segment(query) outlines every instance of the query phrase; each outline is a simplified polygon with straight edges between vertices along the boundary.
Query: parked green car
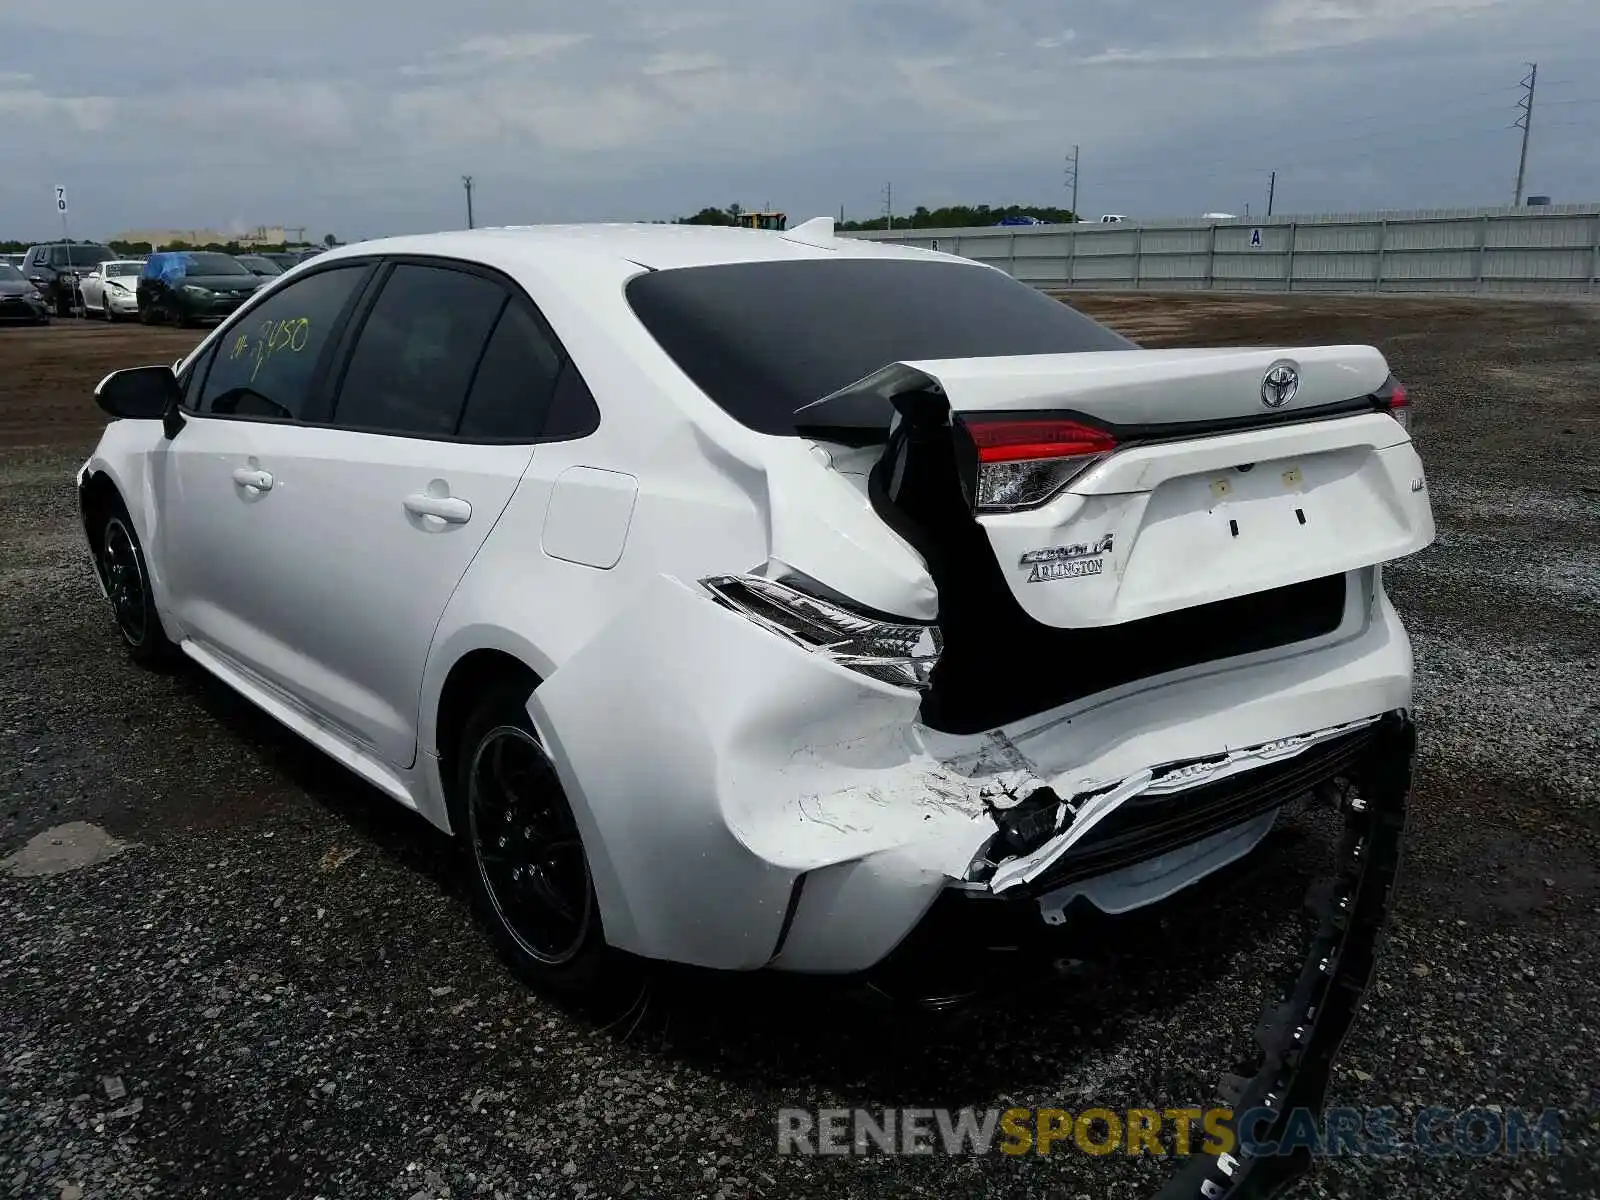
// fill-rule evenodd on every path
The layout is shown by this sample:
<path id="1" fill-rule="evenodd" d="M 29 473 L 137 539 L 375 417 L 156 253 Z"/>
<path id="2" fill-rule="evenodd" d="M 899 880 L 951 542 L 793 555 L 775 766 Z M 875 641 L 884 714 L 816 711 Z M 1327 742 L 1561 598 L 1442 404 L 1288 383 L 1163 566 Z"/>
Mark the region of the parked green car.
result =
<path id="1" fill-rule="evenodd" d="M 140 319 L 144 324 L 170 323 L 186 326 L 223 318 L 241 306 L 264 281 L 230 255 L 218 252 L 198 251 L 155 252 L 146 260 L 137 285 L 137 302 Z"/>

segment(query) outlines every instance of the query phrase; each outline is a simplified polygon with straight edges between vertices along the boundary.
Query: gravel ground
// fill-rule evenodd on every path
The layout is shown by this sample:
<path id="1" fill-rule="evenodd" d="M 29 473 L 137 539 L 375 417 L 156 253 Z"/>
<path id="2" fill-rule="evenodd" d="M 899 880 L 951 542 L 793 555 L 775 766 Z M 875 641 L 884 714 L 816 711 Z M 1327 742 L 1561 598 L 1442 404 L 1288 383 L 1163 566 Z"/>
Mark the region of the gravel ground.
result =
<path id="1" fill-rule="evenodd" d="M 52 829 L 67 871 L 0 874 L 0 1196 L 47 1198 L 569 1196 L 1146 1196 L 1166 1174 L 1165 1164 L 1059 1153 L 1043 1158 L 806 1159 L 774 1153 L 780 1106 L 1172 1106 L 1209 1104 L 1219 1071 L 1242 1053 L 1277 972 L 1294 966 L 1298 931 L 1282 921 L 1327 844 L 1315 820 L 1276 839 L 1266 860 L 1202 918 L 1137 942 L 1096 973 L 938 1018 L 881 1012 L 790 980 L 670 974 L 601 1012 L 564 1008 L 511 984 L 471 922 L 450 845 L 193 670 L 146 674 L 127 663 L 89 577 L 69 477 L 100 425 L 87 390 L 107 366 L 171 359 L 192 335 L 63 326 L 42 334 L 0 330 L 0 857 Z M 1295 1196 L 1592 1196 L 1600 1192 L 1600 953 L 1600 308 L 1419 298 L 1242 298 L 1081 296 L 1080 305 L 1148 344 L 1376 342 L 1411 386 L 1441 534 L 1436 546 L 1387 575 L 1416 642 L 1420 754 L 1403 882 L 1374 987 L 1341 1058 L 1329 1100 L 1338 1106 L 1562 1108 L 1565 1152 L 1555 1157 L 1331 1159 L 1295 1188 Z"/>

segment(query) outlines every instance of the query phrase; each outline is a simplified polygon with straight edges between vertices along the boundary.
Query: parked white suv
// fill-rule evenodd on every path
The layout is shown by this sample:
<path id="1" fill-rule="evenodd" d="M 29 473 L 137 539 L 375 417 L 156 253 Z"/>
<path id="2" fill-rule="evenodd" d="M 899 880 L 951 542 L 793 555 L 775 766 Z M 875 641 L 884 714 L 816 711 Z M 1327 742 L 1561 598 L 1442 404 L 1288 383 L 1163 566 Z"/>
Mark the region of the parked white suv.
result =
<path id="1" fill-rule="evenodd" d="M 522 977 L 571 989 L 594 984 L 609 948 L 706 967 L 840 973 L 874 968 L 941 909 L 1048 926 L 1082 905 L 1123 913 L 1191 886 L 1260 844 L 1287 801 L 1317 790 L 1396 810 L 1410 757 L 1411 646 L 1382 588 L 1380 564 L 1428 545 L 1434 526 L 1403 392 L 1373 348 L 1145 350 L 990 266 L 927 251 L 836 237 L 825 220 L 783 233 L 681 226 L 491 228 L 335 248 L 262 290 L 179 364 L 114 372 L 96 390 L 113 420 L 78 477 L 87 539 L 125 641 L 141 663 L 180 650 L 332 757 L 467 845 L 481 914 Z"/>

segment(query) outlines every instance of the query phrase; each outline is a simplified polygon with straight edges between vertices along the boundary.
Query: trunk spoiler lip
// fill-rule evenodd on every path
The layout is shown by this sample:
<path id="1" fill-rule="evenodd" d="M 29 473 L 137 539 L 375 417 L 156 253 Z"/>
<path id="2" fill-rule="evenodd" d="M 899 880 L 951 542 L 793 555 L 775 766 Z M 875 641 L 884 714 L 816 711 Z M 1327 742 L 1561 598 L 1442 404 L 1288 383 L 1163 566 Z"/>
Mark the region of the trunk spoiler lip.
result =
<path id="1" fill-rule="evenodd" d="M 1071 408 L 991 410 L 982 413 L 986 419 L 1048 420 L 1055 419 L 1070 421 L 1106 431 L 1115 437 L 1119 447 L 1217 436 L 1387 411 L 1382 399 L 1373 392 L 1350 399 L 1296 410 L 1266 411 L 1234 417 L 1160 423 L 1117 423 Z M 886 398 L 887 415 L 880 416 L 864 404 L 829 410 L 826 419 L 804 419 L 809 405 L 796 412 L 796 431 L 852 445 L 866 445 L 886 439 L 896 405 Z M 846 397 L 853 402 L 863 397 Z"/>
<path id="2" fill-rule="evenodd" d="M 895 361 L 794 411 L 795 429 L 856 443 L 886 435 L 896 413 L 908 411 L 903 398 L 920 392 L 949 400 L 941 376 L 972 377 L 975 361 L 999 366 L 999 373 L 1010 374 L 1055 363 L 1077 375 L 1090 363 L 1114 369 L 1122 364 L 1107 360 L 1133 354 L 1150 366 L 1237 358 L 1263 370 L 1280 359 L 1323 360 L 1334 354 L 1376 359 L 1385 377 L 1366 389 L 1356 385 L 1355 394 L 1346 399 L 1298 408 L 1265 409 L 1241 415 L 1172 422 L 1112 422 L 1070 407 L 1073 380 L 1064 381 L 1063 397 L 1069 404 L 999 409 L 984 406 L 968 410 L 949 404 L 952 411 L 980 413 L 987 418 L 1064 416 L 1115 433 L 1119 442 L 1202 436 L 1345 415 L 1382 408 L 1378 395 L 1392 375 L 1380 352 L 1368 346 L 1330 346 L 1282 349 L 1257 347 L 1162 350 L 1120 350 L 962 359 Z M 1354 365 L 1336 364 L 1353 375 L 1360 374 Z"/>

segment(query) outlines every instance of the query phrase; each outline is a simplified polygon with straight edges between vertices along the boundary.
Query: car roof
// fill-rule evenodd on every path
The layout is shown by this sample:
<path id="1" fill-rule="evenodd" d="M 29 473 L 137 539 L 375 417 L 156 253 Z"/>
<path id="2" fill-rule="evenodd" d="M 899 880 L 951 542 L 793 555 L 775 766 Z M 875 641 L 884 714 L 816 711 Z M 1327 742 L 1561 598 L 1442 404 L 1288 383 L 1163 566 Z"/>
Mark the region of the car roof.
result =
<path id="1" fill-rule="evenodd" d="M 831 230 L 794 229 L 778 232 L 729 227 L 642 223 L 597 223 L 496 227 L 389 238 L 337 247 L 318 256 L 318 261 L 372 254 L 429 254 L 477 260 L 492 264 L 521 258 L 529 251 L 545 248 L 656 269 L 752 262 L 845 257 L 957 261 L 971 261 L 929 250 L 832 235 Z"/>

